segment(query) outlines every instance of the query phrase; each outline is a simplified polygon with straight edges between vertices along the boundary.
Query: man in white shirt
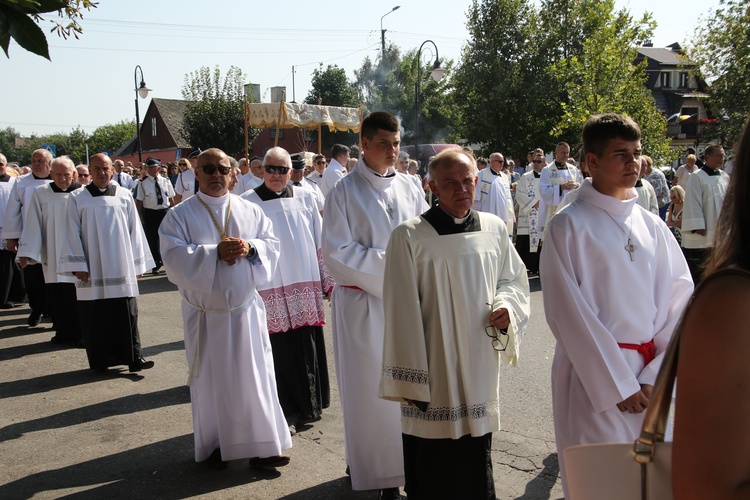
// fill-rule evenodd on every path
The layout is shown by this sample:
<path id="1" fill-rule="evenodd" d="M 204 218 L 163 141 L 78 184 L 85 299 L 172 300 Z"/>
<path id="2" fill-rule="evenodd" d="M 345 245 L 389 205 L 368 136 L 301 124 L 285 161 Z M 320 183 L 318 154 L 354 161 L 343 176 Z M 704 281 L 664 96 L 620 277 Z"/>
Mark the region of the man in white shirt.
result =
<path id="1" fill-rule="evenodd" d="M 113 162 L 113 166 L 115 173 L 113 179 L 115 181 L 121 186 L 127 189 L 131 190 L 136 187 L 136 182 L 130 175 L 123 171 L 125 165 L 123 161 L 118 159 Z"/>
<path id="2" fill-rule="evenodd" d="M 349 159 L 350 149 L 346 146 L 339 144 L 335 144 L 332 149 L 332 158 L 330 162 L 323 173 L 319 186 L 325 198 L 336 183 L 347 174 L 346 166 Z"/>
<path id="3" fill-rule="evenodd" d="M 150 250 L 156 266 L 151 271 L 152 275 L 157 275 L 162 264 L 159 242 L 158 229 L 169 208 L 174 205 L 175 192 L 171 183 L 166 177 L 159 175 L 161 161 L 155 158 L 148 158 L 146 162 L 148 175 L 140 181 L 135 200 L 137 210 L 140 215 Z"/>

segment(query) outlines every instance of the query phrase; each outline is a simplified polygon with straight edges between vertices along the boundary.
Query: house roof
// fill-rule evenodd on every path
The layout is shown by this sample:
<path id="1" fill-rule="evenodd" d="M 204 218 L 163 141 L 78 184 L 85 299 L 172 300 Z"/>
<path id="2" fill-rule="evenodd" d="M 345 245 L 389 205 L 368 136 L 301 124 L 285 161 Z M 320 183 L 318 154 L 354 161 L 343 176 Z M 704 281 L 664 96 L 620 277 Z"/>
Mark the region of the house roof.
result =
<path id="1" fill-rule="evenodd" d="M 153 98 L 150 106 L 155 106 L 172 136 L 178 148 L 190 148 L 191 146 L 182 133 L 182 129 L 187 105 L 186 101 L 175 99 Z"/>
<path id="2" fill-rule="evenodd" d="M 637 48 L 639 54 L 648 58 L 656 61 L 663 65 L 682 65 L 691 64 L 685 56 L 668 48 L 642 47 Z"/>

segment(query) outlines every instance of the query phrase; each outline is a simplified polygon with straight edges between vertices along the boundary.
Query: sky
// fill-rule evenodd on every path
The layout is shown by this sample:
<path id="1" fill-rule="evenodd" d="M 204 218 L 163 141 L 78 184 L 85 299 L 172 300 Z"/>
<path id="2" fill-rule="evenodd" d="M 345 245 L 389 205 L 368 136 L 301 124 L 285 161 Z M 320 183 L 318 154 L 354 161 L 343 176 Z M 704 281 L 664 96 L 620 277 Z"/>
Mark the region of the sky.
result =
<path id="1" fill-rule="evenodd" d="M 466 15 L 472 0 L 393 0 L 376 5 L 359 2 L 320 0 L 314 3 L 297 0 L 270 2 L 227 0 L 169 2 L 162 0 L 100 0 L 99 7 L 85 14 L 82 24 L 84 31 L 79 40 L 58 38 L 56 34 L 47 34 L 52 62 L 27 52 L 11 41 L 9 60 L 0 52 L 0 68 L 3 74 L 0 96 L 0 128 L 12 127 L 25 136 L 70 131 L 78 127 L 91 134 L 98 126 L 135 118 L 135 67 L 139 65 L 151 94 L 138 102 L 142 118 L 152 97 L 180 99 L 186 75 L 202 67 L 220 67 L 223 74 L 233 64 L 241 69 L 250 83 L 261 84 L 262 102 L 270 102 L 270 87 L 287 86 L 287 100 L 303 101 L 310 89 L 312 70 L 334 64 L 345 69 L 350 80 L 367 56 L 374 60 L 380 51 L 381 20 L 386 31 L 386 41 L 398 45 L 404 52 L 417 48 L 427 39 L 434 41 L 440 57 L 458 60 L 467 38 Z M 627 7 L 636 18 L 648 10 L 658 23 L 653 41 L 655 47 L 663 47 L 675 42 L 685 45 L 701 18 L 718 5 L 718 0 L 616 0 L 617 8 Z M 433 57 L 426 44 L 422 60 L 430 63 Z M 50 24 L 48 20 L 41 25 L 48 32 Z"/>

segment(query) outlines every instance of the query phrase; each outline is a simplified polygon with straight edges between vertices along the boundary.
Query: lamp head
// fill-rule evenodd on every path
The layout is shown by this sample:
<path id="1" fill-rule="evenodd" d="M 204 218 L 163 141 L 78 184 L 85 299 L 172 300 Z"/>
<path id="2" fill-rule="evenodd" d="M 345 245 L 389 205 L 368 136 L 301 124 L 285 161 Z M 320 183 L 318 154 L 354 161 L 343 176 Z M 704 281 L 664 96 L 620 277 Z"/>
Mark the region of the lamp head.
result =
<path id="1" fill-rule="evenodd" d="M 148 88 L 143 80 L 142 80 L 138 89 L 138 93 L 141 98 L 144 99 L 148 96 L 149 92 L 153 89 Z"/>
<path id="2" fill-rule="evenodd" d="M 440 67 L 440 60 L 436 58 L 435 64 L 434 62 L 433 68 L 430 72 L 432 77 L 435 82 L 440 82 L 444 76 L 445 74 L 445 70 Z"/>

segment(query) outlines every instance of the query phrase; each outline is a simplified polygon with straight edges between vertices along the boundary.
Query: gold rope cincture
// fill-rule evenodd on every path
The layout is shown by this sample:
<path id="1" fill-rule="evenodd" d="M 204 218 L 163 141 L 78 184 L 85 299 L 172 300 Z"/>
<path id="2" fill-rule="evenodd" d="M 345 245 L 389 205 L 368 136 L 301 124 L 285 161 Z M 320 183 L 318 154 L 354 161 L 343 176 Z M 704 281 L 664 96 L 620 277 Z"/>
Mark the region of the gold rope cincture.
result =
<path id="1" fill-rule="evenodd" d="M 228 197 L 228 207 L 223 231 L 220 227 L 217 220 L 209 207 L 205 202 L 199 195 L 195 195 L 204 207 L 209 214 L 211 219 L 220 235 L 222 241 L 227 239 L 227 234 L 231 213 L 231 196 Z"/>

